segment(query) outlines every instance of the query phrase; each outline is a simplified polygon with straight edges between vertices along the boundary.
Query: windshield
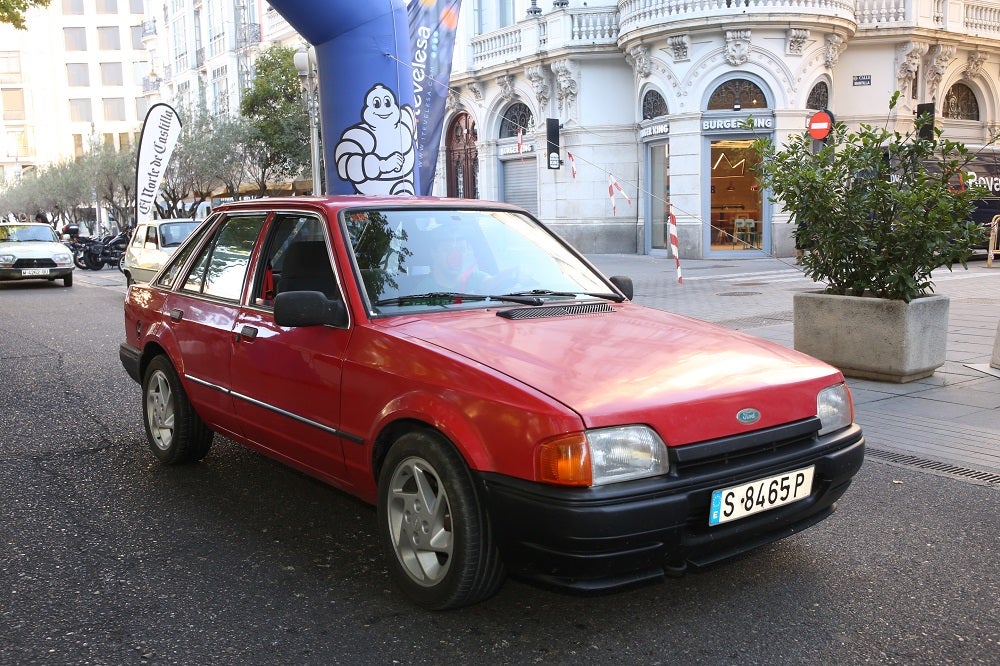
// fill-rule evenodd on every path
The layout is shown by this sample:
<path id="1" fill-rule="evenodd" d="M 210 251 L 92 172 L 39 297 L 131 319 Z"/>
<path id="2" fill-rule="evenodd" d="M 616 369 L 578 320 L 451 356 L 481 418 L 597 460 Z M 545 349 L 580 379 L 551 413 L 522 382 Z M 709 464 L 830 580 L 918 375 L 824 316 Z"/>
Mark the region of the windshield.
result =
<path id="1" fill-rule="evenodd" d="M 58 242 L 59 240 L 53 229 L 45 225 L 0 225 L 0 242 Z"/>
<path id="2" fill-rule="evenodd" d="M 538 304 L 552 300 L 607 298 L 621 300 L 610 286 L 553 235 L 528 216 L 511 211 L 489 210 L 413 209 L 355 210 L 346 214 L 346 223 L 359 273 L 373 312 L 377 314 L 468 305 L 479 307 L 492 301 Z"/>

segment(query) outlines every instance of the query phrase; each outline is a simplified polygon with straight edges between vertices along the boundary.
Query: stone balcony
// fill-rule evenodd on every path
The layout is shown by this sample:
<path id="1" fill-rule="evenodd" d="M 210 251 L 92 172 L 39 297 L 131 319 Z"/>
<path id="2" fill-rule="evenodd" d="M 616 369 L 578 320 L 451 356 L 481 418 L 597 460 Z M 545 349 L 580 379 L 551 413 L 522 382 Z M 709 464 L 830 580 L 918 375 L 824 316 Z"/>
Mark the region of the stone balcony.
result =
<path id="1" fill-rule="evenodd" d="M 522 20 L 511 26 L 477 36 L 472 41 L 472 71 L 487 72 L 536 61 L 541 57 L 607 51 L 609 47 L 627 52 L 631 45 L 676 34 L 723 29 L 751 29 L 757 27 L 778 26 L 837 33 L 846 40 L 858 36 L 919 33 L 949 34 L 954 39 L 970 38 L 994 43 L 1000 39 L 1000 5 L 994 0 L 619 0 L 617 6 L 560 8 Z"/>

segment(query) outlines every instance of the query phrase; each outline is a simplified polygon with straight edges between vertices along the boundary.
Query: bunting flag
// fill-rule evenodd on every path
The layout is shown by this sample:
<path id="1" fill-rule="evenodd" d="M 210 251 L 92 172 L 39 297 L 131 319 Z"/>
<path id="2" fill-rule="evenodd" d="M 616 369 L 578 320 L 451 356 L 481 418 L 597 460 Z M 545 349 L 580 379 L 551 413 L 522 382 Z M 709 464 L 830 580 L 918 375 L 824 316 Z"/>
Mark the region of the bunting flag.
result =
<path id="1" fill-rule="evenodd" d="M 136 224 L 152 220 L 154 205 L 170 158 L 181 132 L 181 124 L 178 114 L 170 105 L 163 103 L 156 103 L 148 109 L 141 132 L 136 161 Z"/>
<path id="2" fill-rule="evenodd" d="M 612 212 L 613 216 L 616 215 L 616 194 L 620 193 L 626 200 L 630 207 L 631 205 L 631 200 L 611 173 L 608 174 L 609 182 L 608 188 L 609 190 L 609 196 L 612 206 Z"/>
<path id="3" fill-rule="evenodd" d="M 455 38 L 458 22 L 461 0 L 411 0 L 408 6 L 409 35 L 411 44 L 412 75 L 415 103 L 417 157 L 420 179 L 420 194 L 430 195 L 432 190 L 446 108 Z"/>
<path id="4" fill-rule="evenodd" d="M 570 164 L 571 170 L 571 175 L 574 180 L 576 178 L 577 172 L 573 155 L 570 151 L 567 150 L 567 156 Z"/>
<path id="5" fill-rule="evenodd" d="M 683 284 L 682 274 L 678 248 L 677 223 L 676 218 L 668 204 L 669 214 L 669 221 L 668 228 L 670 248 L 676 262 L 677 276 L 677 280 L 679 284 Z"/>

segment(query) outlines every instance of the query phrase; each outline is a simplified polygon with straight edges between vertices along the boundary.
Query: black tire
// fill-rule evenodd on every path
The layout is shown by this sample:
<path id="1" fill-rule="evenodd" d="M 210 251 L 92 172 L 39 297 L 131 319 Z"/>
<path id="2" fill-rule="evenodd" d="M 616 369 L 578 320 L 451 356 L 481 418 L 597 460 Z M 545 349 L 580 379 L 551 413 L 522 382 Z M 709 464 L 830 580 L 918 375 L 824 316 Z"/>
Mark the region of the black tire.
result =
<path id="1" fill-rule="evenodd" d="M 72 287 L 73 283 L 73 273 L 71 272 L 65 275 L 62 279 L 64 287 Z"/>
<path id="2" fill-rule="evenodd" d="M 468 467 L 453 446 L 437 432 L 424 428 L 404 434 L 393 444 L 386 457 L 379 476 L 377 513 L 379 541 L 391 575 L 402 590 L 417 604 L 431 610 L 453 609 L 474 604 L 495 594 L 505 578 L 505 570 L 495 543 L 488 515 L 478 496 Z M 425 506 L 426 498 L 432 498 L 435 506 Z"/>
<path id="3" fill-rule="evenodd" d="M 126 287 L 128 287 L 135 283 L 135 280 L 134 280 L 129 272 L 125 271 L 124 273 L 126 280 Z"/>
<path id="4" fill-rule="evenodd" d="M 149 446 L 154 455 L 163 463 L 169 465 L 191 463 L 201 460 L 209 451 L 214 434 L 203 422 L 190 404 L 179 378 L 167 356 L 159 355 L 151 361 L 145 371 L 142 384 L 143 396 L 143 418 Z"/>
<path id="5" fill-rule="evenodd" d="M 85 255 L 81 252 L 75 252 L 73 258 L 73 260 L 76 267 L 80 269 L 87 269 L 88 267 L 85 259 Z"/>
<path id="6" fill-rule="evenodd" d="M 104 262 L 100 260 L 99 256 L 96 256 L 90 252 L 84 254 L 84 261 L 87 269 L 96 271 L 100 271 L 104 266 Z"/>
<path id="7" fill-rule="evenodd" d="M 119 258 L 117 263 L 117 267 L 120 272 L 125 273 L 125 254 L 123 253 Z"/>

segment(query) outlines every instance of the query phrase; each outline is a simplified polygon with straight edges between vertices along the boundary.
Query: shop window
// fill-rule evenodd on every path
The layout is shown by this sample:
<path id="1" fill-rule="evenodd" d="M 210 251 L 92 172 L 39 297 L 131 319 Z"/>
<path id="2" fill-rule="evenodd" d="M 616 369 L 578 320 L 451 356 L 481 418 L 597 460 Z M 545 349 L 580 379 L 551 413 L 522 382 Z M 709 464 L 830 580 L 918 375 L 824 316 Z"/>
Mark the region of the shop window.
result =
<path id="1" fill-rule="evenodd" d="M 733 79 L 723 83 L 715 89 L 708 102 L 707 110 L 739 110 L 767 108 L 767 100 L 761 88 L 751 81 L 744 79 Z"/>

